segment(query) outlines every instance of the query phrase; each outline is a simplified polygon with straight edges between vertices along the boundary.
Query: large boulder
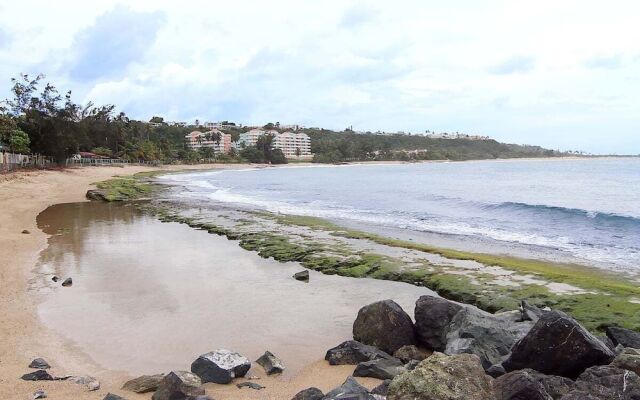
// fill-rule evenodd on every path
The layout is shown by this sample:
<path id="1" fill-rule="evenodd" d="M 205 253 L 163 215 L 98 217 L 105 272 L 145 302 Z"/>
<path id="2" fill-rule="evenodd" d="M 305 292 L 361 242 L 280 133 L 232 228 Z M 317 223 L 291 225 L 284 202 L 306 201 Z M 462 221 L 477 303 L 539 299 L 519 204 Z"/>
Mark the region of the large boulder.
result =
<path id="1" fill-rule="evenodd" d="M 369 400 L 373 400 L 375 399 L 364 386 L 360 385 L 353 377 L 348 377 L 344 383 L 340 386 L 332 390 L 326 394 L 323 398 L 323 400 Z"/>
<path id="2" fill-rule="evenodd" d="M 128 381 L 123 385 L 122 389 L 130 391 L 137 393 L 146 393 L 155 391 L 158 387 L 164 378 L 164 374 L 158 374 L 154 375 L 144 375 L 137 378 L 132 379 Z"/>
<path id="3" fill-rule="evenodd" d="M 421 361 L 428 357 L 429 353 L 413 345 L 406 345 L 398 349 L 393 355 L 394 357 L 399 359 L 405 364 L 413 360 Z"/>
<path id="4" fill-rule="evenodd" d="M 390 354 L 394 352 L 404 345 L 409 345 L 416 344 L 413 322 L 410 317 L 398 304 L 391 300 L 383 300 L 368 305 L 361 308 L 353 325 L 353 337 L 357 341 L 374 346 Z"/>
<path id="5" fill-rule="evenodd" d="M 623 328 L 611 326 L 606 328 L 606 334 L 612 341 L 616 346 L 621 345 L 624 347 L 628 347 L 638 349 L 640 349 L 640 332 L 635 331 Z"/>
<path id="6" fill-rule="evenodd" d="M 315 387 L 311 387 L 303 390 L 297 393 L 291 400 L 320 400 L 324 397 L 324 393 L 319 389 Z"/>
<path id="7" fill-rule="evenodd" d="M 191 365 L 191 371 L 199 377 L 203 383 L 211 382 L 221 384 L 225 384 L 231 382 L 234 378 L 243 377 L 247 373 L 251 366 L 250 360 L 238 353 L 223 349 L 220 349 L 213 352 L 206 353 L 198 357 Z"/>
<path id="8" fill-rule="evenodd" d="M 465 353 L 474 354 L 479 357 L 484 368 L 488 369 L 493 365 L 501 362 L 509 353 L 514 344 L 530 330 L 533 324 L 529 321 L 516 323 L 506 319 L 502 319 L 474 307 L 463 307 L 452 319 L 447 329 L 446 337 L 447 341 L 444 353 L 449 355 Z"/>
<path id="9" fill-rule="evenodd" d="M 556 400 L 569 393 L 574 389 L 574 382 L 567 378 L 562 377 L 545 375 L 530 369 L 513 371 L 494 380 L 493 386 L 497 400 Z"/>
<path id="10" fill-rule="evenodd" d="M 493 399 L 492 378 L 486 375 L 478 357 L 470 354 L 462 354 L 450 356 L 440 353 L 435 353 L 423 361 L 412 371 L 397 376 L 389 386 L 387 400 L 482 400 Z"/>
<path id="11" fill-rule="evenodd" d="M 172 371 L 164 377 L 155 393 L 154 393 L 151 400 L 177 400 L 188 399 L 205 394 L 205 391 L 202 387 L 201 379 L 193 373 L 186 371 Z"/>
<path id="12" fill-rule="evenodd" d="M 367 361 L 359 363 L 353 373 L 353 376 L 362 377 L 370 377 L 384 380 L 387 379 L 391 379 L 407 371 L 402 362 L 397 359 L 375 359 L 377 360 Z"/>
<path id="13" fill-rule="evenodd" d="M 445 350 L 447 342 L 446 337 L 449 324 L 453 318 L 463 307 L 459 304 L 437 297 L 425 295 L 419 298 L 416 302 L 415 309 L 415 331 L 418 341 L 430 349 L 441 352 Z"/>
<path id="14" fill-rule="evenodd" d="M 331 365 L 355 365 L 361 362 L 366 361 L 383 358 L 389 359 L 394 358 L 387 353 L 376 348 L 353 340 L 349 340 L 344 342 L 337 346 L 327 351 L 325 358 L 329 363 Z"/>
<path id="15" fill-rule="evenodd" d="M 509 357 L 502 363 L 506 371 L 512 371 L 521 369 L 530 368 L 546 374 L 575 378 L 587 368 L 596 365 L 608 364 L 614 359 L 614 353 L 588 331 L 569 316 L 559 311 L 551 311 L 543 314 L 527 335 L 515 344 Z"/>
<path id="16" fill-rule="evenodd" d="M 611 365 L 620 368 L 635 372 L 636 374 L 640 375 L 640 350 L 631 348 L 624 348 L 621 353 L 617 355 Z"/>
<path id="17" fill-rule="evenodd" d="M 608 365 L 606 366 L 597 366 L 589 368 L 582 373 L 576 381 L 576 389 L 602 400 L 616 400 L 620 399 L 627 400 L 640 400 L 640 377 L 633 372 Z"/>
<path id="18" fill-rule="evenodd" d="M 266 351 L 256 362 L 257 363 L 264 368 L 265 372 L 269 375 L 283 372 L 285 368 L 281 360 L 274 355 L 270 351 Z"/>

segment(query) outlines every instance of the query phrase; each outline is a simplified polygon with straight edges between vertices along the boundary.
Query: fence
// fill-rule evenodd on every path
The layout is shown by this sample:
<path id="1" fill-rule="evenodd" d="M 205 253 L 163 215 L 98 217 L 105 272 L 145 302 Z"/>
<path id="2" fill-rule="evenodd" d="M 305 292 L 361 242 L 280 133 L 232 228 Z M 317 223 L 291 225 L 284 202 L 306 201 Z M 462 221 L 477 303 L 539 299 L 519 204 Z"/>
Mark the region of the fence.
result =
<path id="1" fill-rule="evenodd" d="M 54 164 L 53 160 L 49 157 L 38 155 L 27 155 L 4 152 L 0 152 L 0 171 L 8 171 L 19 168 L 42 168 L 50 166 Z"/>
<path id="2" fill-rule="evenodd" d="M 154 166 L 162 164 L 158 161 L 148 161 L 140 160 L 134 161 L 119 159 L 86 158 L 68 158 L 66 161 L 66 166 L 112 166 L 135 165 L 150 165 Z"/>

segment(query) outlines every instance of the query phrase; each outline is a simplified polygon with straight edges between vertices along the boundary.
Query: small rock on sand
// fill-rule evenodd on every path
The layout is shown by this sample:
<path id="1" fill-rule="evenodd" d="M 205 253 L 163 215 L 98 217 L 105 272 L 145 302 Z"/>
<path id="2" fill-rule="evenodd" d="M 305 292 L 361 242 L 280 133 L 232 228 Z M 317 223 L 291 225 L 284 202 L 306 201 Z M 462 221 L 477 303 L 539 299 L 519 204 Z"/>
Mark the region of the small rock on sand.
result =
<path id="1" fill-rule="evenodd" d="M 25 229 L 26 230 L 24 230 L 20 233 L 25 234 L 30 234 L 30 231 Z"/>
<path id="2" fill-rule="evenodd" d="M 230 382 L 235 378 L 244 377 L 252 365 L 249 360 L 238 353 L 224 349 L 220 349 L 215 351 L 204 354 L 198 357 L 191 365 L 191 371 L 199 377 L 203 383 L 211 382 L 221 384 L 225 384 Z"/>
<path id="3" fill-rule="evenodd" d="M 72 286 L 73 282 L 72 278 L 70 277 L 66 279 L 65 279 L 62 284 L 63 287 L 67 287 Z"/>
<path id="4" fill-rule="evenodd" d="M 53 282 L 55 282 L 59 281 L 59 277 L 54 275 L 51 279 L 52 279 Z"/>
<path id="5" fill-rule="evenodd" d="M 126 399 L 120 396 L 110 393 L 109 393 L 102 399 L 105 400 L 126 400 Z"/>
<path id="6" fill-rule="evenodd" d="M 255 362 L 262 366 L 267 374 L 268 375 L 279 373 L 282 373 L 285 369 L 282 361 L 270 352 L 268 350 Z"/>
<path id="7" fill-rule="evenodd" d="M 299 281 L 308 282 L 309 282 L 309 271 L 305 270 L 294 274 L 293 277 L 295 279 Z"/>
<path id="8" fill-rule="evenodd" d="M 128 381 L 123 385 L 122 389 L 130 391 L 137 393 L 144 393 L 156 391 L 165 374 L 157 374 L 155 375 L 144 375 L 134 379 Z"/>
<path id="9" fill-rule="evenodd" d="M 84 385 L 88 391 L 94 391 L 99 389 L 100 387 L 100 383 L 96 378 L 89 376 L 74 376 L 69 379 L 73 382 L 80 385 Z"/>
<path id="10" fill-rule="evenodd" d="M 39 369 L 48 369 L 51 367 L 50 366 L 47 362 L 47 361 L 42 358 L 37 358 L 33 360 L 32 360 L 28 367 L 30 368 Z"/>
<path id="11" fill-rule="evenodd" d="M 322 400 L 324 397 L 324 393 L 319 389 L 315 387 L 311 387 L 303 390 L 297 393 L 291 400 Z"/>
<path id="12" fill-rule="evenodd" d="M 23 380 L 31 381 L 50 380 L 54 380 L 54 377 L 44 370 L 39 370 L 31 373 L 25 374 L 20 378 Z"/>
<path id="13" fill-rule="evenodd" d="M 256 383 L 252 382 L 243 382 L 235 385 L 240 389 L 241 389 L 245 387 L 250 388 L 256 390 L 260 390 L 265 388 L 265 387 Z"/>
<path id="14" fill-rule="evenodd" d="M 47 398 L 47 395 L 45 391 L 39 390 L 35 392 L 34 392 L 32 396 L 32 397 L 34 400 L 37 399 Z"/>

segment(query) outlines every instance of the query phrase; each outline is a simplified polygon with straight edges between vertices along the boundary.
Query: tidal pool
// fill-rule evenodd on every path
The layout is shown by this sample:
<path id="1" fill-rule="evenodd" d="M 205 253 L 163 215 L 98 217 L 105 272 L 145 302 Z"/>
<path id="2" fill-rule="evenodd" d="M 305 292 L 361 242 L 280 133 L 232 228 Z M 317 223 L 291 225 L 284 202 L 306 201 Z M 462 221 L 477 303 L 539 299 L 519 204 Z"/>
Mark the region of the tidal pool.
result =
<path id="1" fill-rule="evenodd" d="M 42 252 L 31 283 L 31 290 L 40 297 L 39 316 L 46 325 L 69 340 L 105 368 L 136 374 L 164 372 L 174 369 L 189 369 L 190 364 L 199 354 L 221 348 L 235 350 L 255 361 L 266 349 L 279 356 L 287 366 L 287 374 L 294 373 L 306 365 L 323 358 L 327 349 L 351 338 L 352 324 L 360 307 L 377 300 L 394 299 L 412 316 L 415 301 L 419 296 L 434 293 L 428 289 L 398 282 L 330 276 L 310 270 L 310 283 L 297 282 L 291 275 L 303 269 L 296 263 L 281 263 L 242 249 L 233 241 L 176 223 L 164 223 L 127 205 L 92 202 L 55 205 L 42 212 L 38 218 L 38 226 L 51 236 L 48 247 Z M 73 286 L 66 288 L 50 280 L 54 274 L 64 278 L 73 277 Z"/>

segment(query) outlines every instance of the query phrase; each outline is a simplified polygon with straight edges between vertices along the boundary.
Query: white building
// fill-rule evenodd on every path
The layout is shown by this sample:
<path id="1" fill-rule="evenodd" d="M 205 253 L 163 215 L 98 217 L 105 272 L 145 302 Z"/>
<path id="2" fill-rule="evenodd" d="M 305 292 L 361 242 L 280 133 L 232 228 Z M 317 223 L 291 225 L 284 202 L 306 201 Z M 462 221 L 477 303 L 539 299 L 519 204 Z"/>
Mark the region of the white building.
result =
<path id="1" fill-rule="evenodd" d="M 241 150 L 246 147 L 252 146 L 256 146 L 258 139 L 265 134 L 269 134 L 273 136 L 273 140 L 272 144 L 273 148 L 280 149 L 287 158 L 309 158 L 312 156 L 310 142 L 310 138 L 305 133 L 295 133 L 290 131 L 281 133 L 274 130 L 253 129 L 240 134 L 239 140 L 235 144 L 236 149 Z"/>
<path id="2" fill-rule="evenodd" d="M 203 147 L 208 147 L 213 148 L 215 153 L 228 153 L 231 148 L 231 134 L 225 134 L 217 129 L 213 129 L 207 132 L 193 131 L 185 136 L 186 146 L 192 150 L 196 150 Z M 219 140 L 215 139 L 219 136 Z"/>

